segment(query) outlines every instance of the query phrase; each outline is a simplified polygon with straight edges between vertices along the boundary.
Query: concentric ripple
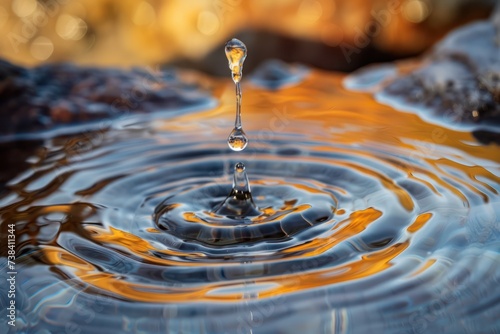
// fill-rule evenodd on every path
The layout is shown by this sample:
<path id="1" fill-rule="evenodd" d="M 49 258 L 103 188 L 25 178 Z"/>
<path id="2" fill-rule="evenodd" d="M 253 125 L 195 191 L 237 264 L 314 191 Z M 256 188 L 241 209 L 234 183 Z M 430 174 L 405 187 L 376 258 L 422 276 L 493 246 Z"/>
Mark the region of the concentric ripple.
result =
<path id="1" fill-rule="evenodd" d="M 188 190 L 168 198 L 155 211 L 155 222 L 159 228 L 181 240 L 191 240 L 214 246 L 235 244 L 240 246 L 247 243 L 281 241 L 296 235 L 302 231 L 321 223 L 328 223 L 332 219 L 334 211 L 334 199 L 332 195 L 319 189 L 276 181 L 256 181 L 252 192 L 256 199 L 256 207 L 253 212 L 247 212 L 242 216 L 234 216 L 222 213 L 217 209 L 231 192 L 231 185 L 210 185 Z"/>
<path id="2" fill-rule="evenodd" d="M 250 100 L 247 133 L 253 140 L 248 152 L 236 154 L 228 149 L 224 141 L 233 111 L 219 109 L 150 124 L 146 123 L 106 132 L 99 141 L 76 154 L 65 149 L 66 137 L 46 141 L 46 149 L 30 160 L 33 167 L 9 183 L 10 191 L 1 201 L 3 221 L 16 222 L 19 244 L 19 279 L 24 284 L 19 296 L 20 326 L 25 329 L 38 328 L 57 330 L 74 322 L 85 334 L 105 328 L 119 328 L 126 332 L 247 333 L 296 332 L 395 333 L 437 331 L 455 333 L 497 330 L 499 264 L 499 183 L 498 148 L 473 144 L 470 134 L 428 124 L 411 114 L 400 113 L 378 104 L 366 95 L 341 91 L 339 79 L 317 76 L 316 80 L 281 93 L 290 106 L 273 121 L 264 105 L 276 94 L 247 88 Z M 244 160 L 257 210 L 240 217 L 216 210 L 231 191 L 233 165 Z M 272 129 L 280 120 L 285 126 L 279 132 Z M 228 122 L 219 125 L 222 110 Z M 387 113 L 396 126 L 387 127 Z M 333 98 L 338 107 L 326 108 Z"/>

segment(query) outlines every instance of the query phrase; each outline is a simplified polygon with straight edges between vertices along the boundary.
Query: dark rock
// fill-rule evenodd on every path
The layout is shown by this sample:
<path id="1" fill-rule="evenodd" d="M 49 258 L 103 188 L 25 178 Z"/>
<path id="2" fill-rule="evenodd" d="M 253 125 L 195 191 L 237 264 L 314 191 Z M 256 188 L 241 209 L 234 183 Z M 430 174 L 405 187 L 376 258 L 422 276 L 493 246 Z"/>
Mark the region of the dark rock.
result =
<path id="1" fill-rule="evenodd" d="M 139 69 L 128 71 L 113 69 L 87 68 L 66 64 L 43 65 L 32 69 L 28 69 L 0 60 L 0 102 L 2 106 L 0 110 L 0 136 L 47 130 L 60 125 L 67 125 L 113 117 L 129 113 L 146 113 L 160 110 L 174 112 L 194 107 L 204 108 L 211 106 L 212 99 L 206 91 L 191 83 L 183 82 L 171 74 L 159 74 Z"/>
<path id="2" fill-rule="evenodd" d="M 500 146 L 500 134 L 498 131 L 497 133 L 485 130 L 476 130 L 472 132 L 473 136 L 479 141 L 484 144 L 487 145 L 494 143 L 499 144 Z"/>
<path id="3" fill-rule="evenodd" d="M 500 4 L 490 20 L 477 22 L 458 29 L 451 33 L 439 43 L 434 48 L 427 56 L 422 59 L 416 68 L 408 73 L 386 71 L 387 75 L 384 82 L 378 87 L 378 96 L 384 101 L 389 103 L 396 102 L 398 106 L 411 110 L 419 110 L 424 117 L 430 116 L 449 124 L 470 126 L 474 129 L 487 128 L 488 133 L 500 129 Z M 367 71 L 363 71 L 359 74 L 354 74 L 347 79 L 346 85 L 353 89 L 367 90 L 371 88 L 363 86 Z M 480 131 L 475 134 L 479 135 L 486 132 Z M 489 136 L 488 141 L 495 137 Z"/>
<path id="4" fill-rule="evenodd" d="M 278 60 L 268 60 L 260 65 L 252 74 L 250 79 L 252 83 L 263 88 L 273 90 L 279 89 L 288 86 L 298 84 L 306 78 L 310 71 L 305 65 L 290 65 Z"/>

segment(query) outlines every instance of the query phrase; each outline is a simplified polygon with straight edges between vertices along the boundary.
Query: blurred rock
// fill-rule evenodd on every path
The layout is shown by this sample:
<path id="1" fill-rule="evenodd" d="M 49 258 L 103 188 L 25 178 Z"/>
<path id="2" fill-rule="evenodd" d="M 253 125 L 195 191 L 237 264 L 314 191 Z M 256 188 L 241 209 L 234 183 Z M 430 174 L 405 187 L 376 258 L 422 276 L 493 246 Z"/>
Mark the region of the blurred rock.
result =
<path id="1" fill-rule="evenodd" d="M 170 72 L 154 72 L 143 69 L 135 69 L 131 71 L 79 67 L 68 64 L 45 65 L 28 69 L 0 60 L 0 102 L 2 106 L 0 113 L 0 135 L 38 131 L 51 129 L 59 125 L 67 125 L 114 117 L 129 113 L 146 113 L 159 110 L 175 112 L 194 107 L 204 108 L 213 101 L 209 94 L 198 86 L 181 80 Z"/>
<path id="2" fill-rule="evenodd" d="M 252 73 L 250 80 L 254 85 L 261 87 L 265 89 L 275 90 L 300 83 L 306 78 L 310 71 L 307 67 L 299 64 L 295 65 L 290 65 L 278 60 L 267 60 Z"/>
<path id="3" fill-rule="evenodd" d="M 436 114 L 458 122 L 477 122 L 500 123 L 500 46 L 496 40 L 497 36 L 494 25 L 490 21 L 475 23 L 459 29 L 451 34 L 435 47 L 433 51 L 423 60 L 421 66 L 409 74 L 399 77 L 386 86 L 384 93 L 390 96 L 400 97 L 407 103 L 412 105 L 416 104 L 428 107 Z"/>
<path id="4" fill-rule="evenodd" d="M 6 190 L 8 182 L 22 171 L 26 170 L 30 164 L 27 159 L 35 153 L 38 148 L 43 142 L 39 140 L 19 140 L 12 142 L 0 142 L 0 155 L 4 163 L 0 164 L 0 196 L 2 196 Z"/>
<path id="5" fill-rule="evenodd" d="M 385 66 L 383 72 L 377 68 L 362 70 L 350 76 L 346 81 L 348 87 L 361 90 L 372 90 L 384 101 L 409 110 L 416 110 L 425 117 L 430 116 L 449 125 L 464 125 L 475 131 L 476 138 L 484 142 L 499 141 L 493 132 L 500 132 L 500 4 L 490 20 L 473 23 L 455 30 L 434 47 L 430 53 L 415 64 L 394 66 L 392 71 Z M 369 79 L 379 78 L 371 85 L 367 84 Z"/>
<path id="6" fill-rule="evenodd" d="M 271 59 L 279 60 L 286 63 L 298 63 L 325 70 L 334 71 L 349 72 L 374 62 L 389 62 L 402 57 L 376 48 L 372 41 L 368 41 L 363 47 L 357 47 L 346 39 L 343 43 L 335 45 L 329 45 L 319 41 L 297 38 L 266 31 L 246 30 L 238 33 L 234 37 L 243 40 L 248 50 L 248 56 L 245 61 L 244 73 L 251 73 Z M 227 77 L 228 73 L 226 58 L 220 56 L 224 54 L 224 42 L 217 46 L 203 58 L 194 60 L 184 59 L 171 62 L 170 65 L 177 67 L 193 69 L 215 76 Z"/>

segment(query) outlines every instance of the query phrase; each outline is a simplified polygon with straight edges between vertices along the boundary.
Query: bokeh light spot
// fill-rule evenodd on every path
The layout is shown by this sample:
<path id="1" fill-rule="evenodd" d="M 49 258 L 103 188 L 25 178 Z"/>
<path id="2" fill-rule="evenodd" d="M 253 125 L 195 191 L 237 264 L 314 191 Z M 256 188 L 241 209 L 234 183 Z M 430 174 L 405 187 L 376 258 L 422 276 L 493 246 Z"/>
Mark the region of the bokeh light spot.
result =
<path id="1" fill-rule="evenodd" d="M 430 10 L 428 5 L 424 1 L 420 0 L 411 0 L 405 2 L 402 9 L 403 15 L 408 22 L 416 23 L 420 23 L 427 19 L 430 14 Z"/>
<path id="2" fill-rule="evenodd" d="M 25 17 L 33 13 L 36 9 L 38 5 L 36 0 L 14 0 L 12 3 L 12 11 L 19 17 Z"/>
<path id="3" fill-rule="evenodd" d="M 54 46 L 51 40 L 48 38 L 44 36 L 40 36 L 35 39 L 31 42 L 30 49 L 31 55 L 35 58 L 39 60 L 45 60 L 49 58 L 52 54 L 54 50 Z"/>
<path id="4" fill-rule="evenodd" d="M 218 17 L 213 12 L 207 11 L 202 11 L 198 16 L 197 29 L 203 34 L 208 36 L 213 35 L 218 31 L 220 27 L 220 23 Z"/>
<path id="5" fill-rule="evenodd" d="M 146 1 L 141 1 L 138 5 L 135 10 L 133 15 L 132 18 L 133 23 L 139 26 L 147 26 L 153 24 L 156 20 L 156 12 L 152 5 Z"/>
<path id="6" fill-rule="evenodd" d="M 87 32 L 87 24 L 81 18 L 77 17 L 67 14 L 61 14 L 58 18 L 56 24 L 56 31 L 58 35 L 62 38 L 66 40 L 79 40 L 84 37 Z"/>

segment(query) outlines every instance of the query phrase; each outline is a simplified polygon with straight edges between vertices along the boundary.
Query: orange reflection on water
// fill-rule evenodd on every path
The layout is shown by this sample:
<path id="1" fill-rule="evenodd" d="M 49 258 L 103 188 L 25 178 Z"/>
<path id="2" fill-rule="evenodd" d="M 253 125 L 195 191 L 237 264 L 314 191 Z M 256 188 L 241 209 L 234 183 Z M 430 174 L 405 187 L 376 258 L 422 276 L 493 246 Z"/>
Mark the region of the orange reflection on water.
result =
<path id="1" fill-rule="evenodd" d="M 381 272 L 392 266 L 391 261 L 405 250 L 409 245 L 409 240 L 401 243 L 395 244 L 379 251 L 374 252 L 369 255 L 364 256 L 359 260 L 348 263 L 344 265 L 326 269 L 321 269 L 310 272 L 307 271 L 296 273 L 291 270 L 289 274 L 274 278 L 271 282 L 278 283 L 278 287 L 262 291 L 258 295 L 259 298 L 265 298 L 282 295 L 283 294 L 301 291 L 343 282 L 364 278 Z M 259 283 L 263 280 L 259 279 L 254 282 Z"/>
<path id="2" fill-rule="evenodd" d="M 425 262 L 421 267 L 416 270 L 416 271 L 411 274 L 412 277 L 416 276 L 424 272 L 429 269 L 432 265 L 433 265 L 438 261 L 435 259 L 430 259 L 426 261 Z"/>
<path id="3" fill-rule="evenodd" d="M 94 271 L 98 272 L 96 268 L 92 265 L 67 251 L 62 249 L 58 247 L 48 246 L 42 246 L 41 250 L 46 261 L 54 265 L 59 265 L 71 268 L 76 269 L 77 275 L 82 274 L 86 274 Z"/>
<path id="4" fill-rule="evenodd" d="M 486 181 L 496 184 L 500 183 L 500 178 L 493 171 L 495 167 L 487 163 L 489 161 L 500 162 L 500 147 L 493 145 L 478 145 L 471 132 L 461 131 L 424 121 L 417 114 L 406 112 L 397 112 L 391 107 L 377 102 L 371 94 L 349 91 L 344 88 L 342 83 L 344 76 L 329 72 L 313 71 L 300 85 L 288 87 L 275 91 L 264 90 L 243 80 L 242 119 L 244 128 L 250 139 L 250 147 L 266 146 L 268 141 L 284 133 L 302 134 L 306 128 L 308 139 L 328 143 L 336 143 L 335 147 L 327 144 L 320 146 L 316 145 L 313 149 L 328 152 L 348 152 L 349 146 L 356 147 L 364 146 L 371 150 L 359 150 L 358 155 L 367 157 L 374 156 L 377 150 L 389 148 L 399 157 L 388 158 L 382 162 L 407 172 L 407 176 L 426 184 L 437 194 L 436 184 L 450 191 L 467 203 L 467 199 L 461 191 L 438 177 L 435 173 L 429 172 L 430 167 L 440 170 L 442 165 L 453 167 L 474 181 L 481 179 L 480 183 L 491 191 L 496 192 Z M 218 107 L 202 113 L 181 116 L 174 121 L 162 122 L 157 124 L 158 129 L 166 131 L 182 131 L 201 128 L 212 133 L 213 137 L 223 141 L 227 136 L 227 131 L 234 119 L 234 88 L 230 80 L 220 80 L 213 92 L 220 102 Z M 401 204 L 408 210 L 413 210 L 412 197 L 394 181 L 380 174 L 374 176 L 397 195 Z M 422 159 L 429 164 L 429 168 L 409 163 L 406 159 Z M 373 175 L 374 171 L 355 163 L 355 169 Z M 472 191 L 485 198 L 481 190 L 471 184 L 466 186 Z M 206 120 L 210 126 L 206 124 L 200 125 L 199 119 Z M 449 174 L 451 179 L 460 180 L 457 176 Z M 477 165 L 477 160 L 486 162 L 484 165 Z M 348 148 L 342 149 L 338 144 L 345 144 Z M 354 162 L 337 161 L 338 164 Z M 434 185 L 424 179 L 429 178 Z M 182 123 L 182 129 L 177 128 Z"/>
<path id="5" fill-rule="evenodd" d="M 400 182 L 410 180 L 423 184 L 435 195 L 457 197 L 467 208 L 468 198 L 464 192 L 469 191 L 485 202 L 489 200 L 486 190 L 496 194 L 495 186 L 500 180 L 496 174 L 494 162 L 500 160 L 500 150 L 498 146 L 477 145 L 470 132 L 460 131 L 425 122 L 414 114 L 394 111 L 391 107 L 379 104 L 372 96 L 348 91 L 342 88 L 342 76 L 314 71 L 301 85 L 270 92 L 244 82 L 243 91 L 243 126 L 250 139 L 250 147 L 265 148 L 286 144 L 276 144 L 271 141 L 283 134 L 297 134 L 299 144 L 304 134 L 306 150 L 323 153 L 327 156 L 340 155 L 339 159 L 329 158 L 328 163 L 363 175 L 379 183 L 398 199 L 398 204 L 405 209 L 409 217 L 406 232 L 416 233 L 432 220 L 432 212 L 418 212 L 419 208 Z M 46 262 L 72 270 L 82 282 L 125 299 L 148 302 L 163 302 L 236 301 L 245 298 L 240 288 L 245 278 L 179 286 L 146 285 L 104 272 L 65 250 L 45 245 L 42 249 Z M 266 298 L 363 278 L 383 272 L 393 265 L 393 260 L 409 246 L 412 239 L 403 239 L 371 251 L 348 262 L 326 268 L 292 268 L 284 275 L 249 277 L 251 284 L 264 286 L 256 294 L 256 298 Z M 199 252 L 185 252 L 167 247 L 160 248 L 132 233 L 113 227 L 100 227 L 87 225 L 85 228 L 94 242 L 130 256 L 130 260 L 167 267 L 231 267 L 242 266 L 238 261 L 209 261 L 206 254 Z M 174 136 L 158 136 L 158 141 L 178 139 L 174 135 L 189 133 L 189 137 L 200 149 L 212 147 L 207 138 L 219 142 L 225 148 L 225 141 L 234 120 L 234 86 L 228 79 L 215 83 L 214 92 L 221 104 L 212 110 L 182 115 L 174 119 L 156 121 L 152 127 Z M 349 213 L 349 217 L 338 222 L 332 219 L 327 230 L 319 236 L 281 250 L 287 260 L 310 260 L 313 264 L 315 256 L 325 256 L 338 244 L 359 234 L 383 216 L 383 211 L 372 206 Z M 297 157 L 263 154 L 260 158 L 285 162 L 297 160 Z M 368 165 L 371 160 L 379 166 L 398 172 L 398 177 L 393 178 Z M 305 154 L 298 159 L 305 163 L 324 163 L 325 159 Z M 259 254 L 254 257 L 270 266 L 283 259 L 267 259 Z M 415 271 L 417 274 L 431 267 L 435 261 L 431 258 Z M 314 193 L 316 188 L 294 183 L 297 188 Z M 346 214 L 345 208 L 338 208 L 337 215 Z M 282 209 L 295 209 L 292 203 L 288 203 Z M 68 207 L 60 206 L 57 211 L 68 212 Z M 195 225 L 204 222 L 188 217 Z M 264 179 L 254 183 L 269 186 Z M 353 162 L 342 156 L 360 159 Z M 448 180 L 461 184 L 462 190 Z M 154 229 L 147 229 L 148 233 L 159 233 Z M 318 190 L 325 186 L 318 183 Z M 288 145 L 295 145 L 292 139 Z"/>
<path id="6" fill-rule="evenodd" d="M 373 208 L 368 208 L 366 209 L 353 212 L 348 219 L 338 223 L 333 229 L 334 233 L 326 238 L 318 238 L 297 246 L 285 250 L 286 253 L 291 253 L 300 252 L 304 256 L 315 256 L 323 253 L 344 240 L 363 231 L 370 224 L 382 216 L 383 213 Z"/>
<path id="7" fill-rule="evenodd" d="M 144 260 L 151 263 L 167 265 L 178 265 L 179 262 L 153 256 L 150 252 L 153 251 L 176 257 L 188 258 L 191 257 L 202 258 L 206 255 L 202 253 L 186 253 L 177 251 L 170 249 L 157 249 L 148 242 L 131 233 L 117 229 L 113 227 L 109 227 L 109 231 L 105 229 L 93 226 L 87 226 L 86 229 L 90 232 L 93 239 L 103 243 L 117 246 L 121 249 L 126 249 L 132 252 L 132 254 L 140 255 Z M 198 264 L 195 263 L 183 262 L 183 265 L 189 266 Z"/>
<path id="8" fill-rule="evenodd" d="M 53 265 L 76 269 L 74 273 L 82 282 L 121 298 L 145 302 L 182 302 L 207 301 L 232 302 L 243 299 L 243 292 L 229 293 L 223 291 L 232 286 L 239 286 L 241 283 L 207 283 L 199 286 L 183 287 L 174 286 L 170 287 L 146 285 L 128 281 L 109 273 L 101 272 L 91 264 L 60 248 L 46 246 L 42 248 L 44 259 Z M 260 277 L 253 280 L 254 285 L 270 283 L 273 287 L 269 289 L 265 289 L 258 293 L 258 298 L 266 298 L 285 293 L 304 290 L 340 282 L 357 279 L 376 274 L 390 267 L 390 261 L 409 246 L 409 240 L 405 242 L 396 244 L 361 257 L 361 259 L 336 267 L 317 270 L 313 272 L 297 272 L 290 271 L 289 275 L 274 277 Z M 358 233 L 382 214 L 374 209 L 368 209 L 352 215 L 349 220 L 339 224 L 339 226 L 345 225 L 328 240 L 322 240 L 325 248 L 329 248 L 353 234 Z M 152 248 L 128 233 L 111 228 L 111 233 L 104 234 L 93 227 L 88 229 L 94 233 L 102 233 L 96 240 L 104 239 L 109 243 L 131 247 L 138 252 L 142 252 L 145 258 L 144 251 Z M 301 257 L 316 255 L 311 253 L 305 253 Z M 159 264 L 168 265 L 162 261 L 157 261 Z M 197 265 L 208 265 L 200 263 Z"/>
<path id="9" fill-rule="evenodd" d="M 77 276 L 83 283 L 110 293 L 111 294 L 131 300 L 147 302 L 186 302 L 194 300 L 225 300 L 229 301 L 241 298 L 241 294 L 237 294 L 210 298 L 204 298 L 216 286 L 207 284 L 201 287 L 185 288 L 157 288 L 150 286 L 126 281 L 110 273 L 100 272 L 98 268 L 87 262 L 60 248 L 45 246 L 40 249 L 42 249 L 43 256 L 47 262 L 57 266 L 75 269 L 73 274 Z"/>
<path id="10" fill-rule="evenodd" d="M 433 216 L 432 213 L 425 213 L 418 215 L 414 222 L 410 225 L 407 229 L 408 232 L 413 233 L 417 231 L 423 227 L 430 219 Z"/>

